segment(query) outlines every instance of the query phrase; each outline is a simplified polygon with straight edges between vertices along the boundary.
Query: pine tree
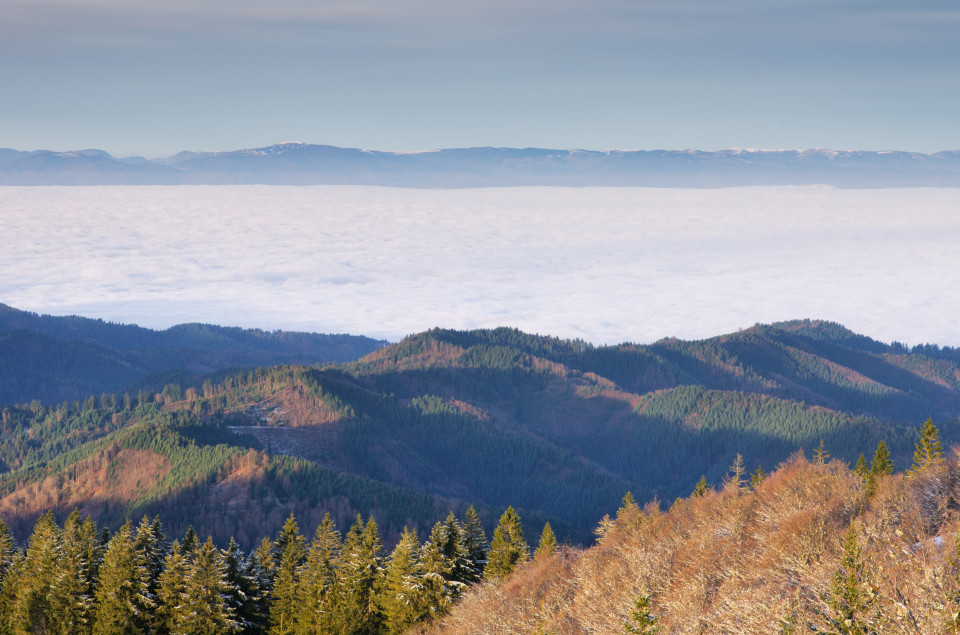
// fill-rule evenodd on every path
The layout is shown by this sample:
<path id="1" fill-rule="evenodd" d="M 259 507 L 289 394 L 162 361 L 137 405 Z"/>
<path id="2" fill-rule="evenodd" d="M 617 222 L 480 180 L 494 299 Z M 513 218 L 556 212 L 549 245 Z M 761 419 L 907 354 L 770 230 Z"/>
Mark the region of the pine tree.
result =
<path id="1" fill-rule="evenodd" d="M 876 477 L 893 474 L 894 468 L 890 453 L 885 442 L 886 441 L 880 440 L 871 463 L 870 473 Z"/>
<path id="2" fill-rule="evenodd" d="M 233 612 L 241 632 L 250 633 L 262 631 L 266 621 L 266 610 L 258 603 L 259 593 L 249 562 L 240 549 L 232 536 L 227 547 L 222 552 L 226 573 L 226 580 L 229 588 L 227 602 Z"/>
<path id="3" fill-rule="evenodd" d="M 944 455 L 939 438 L 939 432 L 933 424 L 932 419 L 928 419 L 924 424 L 920 432 L 920 438 L 915 447 L 915 451 L 913 457 L 913 465 L 911 469 L 911 473 L 918 473 L 931 466 L 942 463 Z"/>
<path id="4" fill-rule="evenodd" d="M 376 600 L 376 590 L 382 575 L 382 542 L 377 525 L 371 516 L 365 526 L 359 513 L 356 521 L 348 530 L 344 543 L 335 592 L 339 608 L 338 617 L 341 621 L 338 630 L 362 635 L 372 635 L 377 633 L 381 619 Z"/>
<path id="5" fill-rule="evenodd" d="M 487 556 L 487 564 L 484 571 L 484 578 L 489 579 L 500 579 L 508 575 L 515 567 L 517 563 L 524 562 L 529 559 L 529 548 L 523 537 L 523 532 L 519 515 L 511 505 L 501 517 L 498 525 L 495 529 L 489 552 Z"/>
<path id="6" fill-rule="evenodd" d="M 420 546 L 416 531 L 410 531 L 405 527 L 400 540 L 391 554 L 385 572 L 383 587 L 378 599 L 384 618 L 384 624 L 389 633 L 401 633 L 426 616 L 425 593 L 420 562 Z"/>
<path id="7" fill-rule="evenodd" d="M 297 633 L 320 633 L 333 632 L 335 623 L 331 614 L 335 610 L 333 589 L 336 579 L 336 569 L 339 562 L 341 549 L 341 538 L 329 513 L 327 513 L 321 523 L 317 528 L 307 556 L 306 564 L 300 578 L 300 582 L 297 593 L 297 600 L 299 607 L 297 618 Z"/>
<path id="8" fill-rule="evenodd" d="M 279 631 L 281 620 L 288 625 L 292 625 L 298 612 L 297 595 L 300 568 L 306 559 L 307 552 L 304 539 L 300 534 L 294 515 L 291 513 L 281 530 L 275 543 L 277 568 L 273 582 L 272 595 L 270 606 L 270 624 L 273 631 Z"/>
<path id="9" fill-rule="evenodd" d="M 89 519 L 81 522 L 79 512 L 75 510 L 68 516 L 61 533 L 61 555 L 58 575 L 51 591 L 51 604 L 55 632 L 68 633 L 78 633 L 89 632 L 92 621 L 93 599 L 97 560 L 99 556 L 99 546 L 96 528 Z"/>
<path id="10" fill-rule="evenodd" d="M 149 574 L 147 563 L 135 549 L 132 530 L 129 519 L 108 542 L 100 570 L 96 598 L 94 635 L 105 635 L 145 632 L 150 621 L 150 612 L 156 605 L 149 592 Z"/>
<path id="11" fill-rule="evenodd" d="M 703 475 L 695 487 L 691 494 L 692 497 L 700 498 L 706 496 L 710 492 L 710 488 L 706 480 L 705 475 Z"/>
<path id="12" fill-rule="evenodd" d="M 867 569 L 854 525 L 852 521 L 843 542 L 840 567 L 834 575 L 831 591 L 827 599 L 830 614 L 828 618 L 831 627 L 840 635 L 869 635 L 876 632 L 872 625 L 875 621 L 878 604 L 877 592 L 872 582 L 872 577 Z"/>
<path id="13" fill-rule="evenodd" d="M 543 530 L 539 539 L 538 546 L 534 553 L 534 559 L 541 559 L 546 557 L 553 553 L 557 547 L 557 539 L 549 523 L 550 522 L 546 522 Z"/>
<path id="14" fill-rule="evenodd" d="M 145 515 L 137 529 L 134 541 L 135 548 L 146 563 L 151 581 L 150 593 L 155 593 L 157 581 L 163 568 L 163 563 L 170 549 L 158 518 L 152 521 Z"/>
<path id="15" fill-rule="evenodd" d="M 251 555 L 249 562 L 249 571 L 257 591 L 257 596 L 252 601 L 254 608 L 254 612 L 269 620 L 269 608 L 272 595 L 273 582 L 277 566 L 273 541 L 265 536 Z"/>
<path id="16" fill-rule="evenodd" d="M 487 551 L 486 536 L 482 524 L 473 506 L 470 506 L 465 513 L 463 527 L 462 540 L 468 563 L 470 568 L 462 581 L 469 584 L 481 580 L 486 563 Z"/>
<path id="17" fill-rule="evenodd" d="M 630 634 L 635 635 L 654 635 L 661 632 L 662 628 L 657 623 L 660 619 L 651 613 L 651 602 L 650 597 L 641 593 L 636 600 L 632 612 L 632 623 L 624 623 L 624 635 Z"/>
<path id="18" fill-rule="evenodd" d="M 756 490 L 759 486 L 765 479 L 767 475 L 761 464 L 758 464 L 756 469 L 751 475 L 749 485 L 752 490 Z"/>
<path id="19" fill-rule="evenodd" d="M 158 633 L 172 633 L 176 631 L 184 619 L 183 613 L 186 609 L 187 579 L 188 568 L 190 563 L 181 550 L 179 542 L 175 540 L 168 555 L 165 559 L 164 568 L 158 580 L 157 601 L 158 605 L 155 622 Z"/>
<path id="20" fill-rule="evenodd" d="M 172 633 L 187 635 L 214 635 L 233 632 L 239 629 L 239 625 L 234 618 L 232 609 L 228 604 L 230 588 L 226 578 L 226 567 L 220 553 L 214 546 L 211 537 L 197 550 L 195 557 L 188 567 L 184 600 L 184 609 L 181 613 L 176 629 Z"/>
<path id="21" fill-rule="evenodd" d="M 62 539 L 60 529 L 50 511 L 39 518 L 30 537 L 24 560 L 24 570 L 26 574 L 20 579 L 13 605 L 11 624 L 13 634 L 54 632 L 56 617 L 54 613 L 54 591 L 59 574 L 62 557 Z"/>
<path id="22" fill-rule="evenodd" d="M 858 458 L 855 464 L 854 469 L 854 473 L 865 483 L 869 473 L 869 469 L 865 457 L 863 453 L 861 453 Z"/>
<path id="23" fill-rule="evenodd" d="M 3 581 L 9 568 L 13 565 L 15 558 L 19 553 L 15 538 L 4 520 L 0 517 L 0 582 Z"/>
<path id="24" fill-rule="evenodd" d="M 439 546 L 444 558 L 449 561 L 451 567 L 447 578 L 449 582 L 468 584 L 473 581 L 473 568 L 465 542 L 464 529 L 458 521 L 451 510 L 442 525 L 442 539 Z"/>

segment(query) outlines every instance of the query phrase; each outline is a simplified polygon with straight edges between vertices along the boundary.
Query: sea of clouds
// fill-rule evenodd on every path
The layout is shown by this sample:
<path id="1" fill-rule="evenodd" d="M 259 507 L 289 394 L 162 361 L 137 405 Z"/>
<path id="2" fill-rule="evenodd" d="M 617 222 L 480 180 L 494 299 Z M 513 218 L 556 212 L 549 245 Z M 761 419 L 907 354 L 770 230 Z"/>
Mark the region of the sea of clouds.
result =
<path id="1" fill-rule="evenodd" d="M 843 190 L 826 187 L 755 187 L 712 190 L 633 188 L 565 188 L 547 187 L 433 190 L 346 186 L 143 186 L 135 187 L 0 187 L 0 302 L 21 309 L 58 315 L 75 314 L 159 328 L 188 321 L 273 329 L 356 333 L 393 340 L 436 326 L 465 329 L 506 325 L 537 333 L 580 338 L 596 343 L 649 342 L 664 337 L 703 338 L 766 322 L 806 317 L 833 320 L 882 341 L 960 345 L 960 189 Z"/>

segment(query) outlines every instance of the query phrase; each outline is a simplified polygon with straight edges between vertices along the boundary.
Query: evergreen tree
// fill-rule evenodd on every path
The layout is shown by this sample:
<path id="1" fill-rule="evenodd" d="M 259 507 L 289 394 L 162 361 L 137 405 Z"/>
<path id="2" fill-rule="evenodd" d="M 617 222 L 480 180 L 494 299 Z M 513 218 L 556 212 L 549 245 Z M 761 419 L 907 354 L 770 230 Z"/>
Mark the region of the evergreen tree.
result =
<path id="1" fill-rule="evenodd" d="M 214 547 L 211 537 L 206 542 L 197 550 L 195 558 L 189 565 L 186 580 L 186 592 L 184 598 L 184 609 L 181 613 L 176 628 L 172 633 L 186 635 L 214 635 L 233 632 L 240 628 L 233 616 L 233 611 L 228 602 L 230 587 L 226 578 L 226 566 L 219 551 Z"/>
<path id="2" fill-rule="evenodd" d="M 860 547 L 856 530 L 852 522 L 843 542 L 840 567 L 835 574 L 827 602 L 830 612 L 828 619 L 831 627 L 840 635 L 870 635 L 877 632 L 874 627 L 878 605 L 878 597 Z"/>
<path id="3" fill-rule="evenodd" d="M 763 468 L 761 464 L 758 464 L 756 469 L 751 475 L 749 485 L 752 490 L 756 490 L 763 481 L 767 476 L 767 474 Z"/>
<path id="4" fill-rule="evenodd" d="M 75 510 L 68 516 L 61 533 L 61 555 L 58 575 L 52 590 L 51 604 L 55 632 L 68 633 L 76 633 L 89 632 L 92 623 L 93 598 L 97 561 L 99 557 L 99 545 L 96 528 L 90 519 L 81 522 L 79 512 Z"/>
<path id="5" fill-rule="evenodd" d="M 863 453 L 861 453 L 858 458 L 855 464 L 854 469 L 854 473 L 858 475 L 863 482 L 867 482 L 866 481 L 869 475 L 869 469 L 865 457 Z"/>
<path id="6" fill-rule="evenodd" d="M 555 551 L 557 547 L 557 539 L 548 521 L 546 523 L 539 539 L 538 546 L 534 553 L 534 559 L 539 559 L 547 557 Z"/>
<path id="7" fill-rule="evenodd" d="M 17 634 L 54 632 L 56 620 L 54 613 L 55 590 L 62 557 L 61 533 L 51 511 L 39 518 L 29 539 L 24 561 L 24 576 L 20 579 L 12 609 L 11 624 L 13 633 Z"/>
<path id="8" fill-rule="evenodd" d="M 480 580 L 486 565 L 487 548 L 486 537 L 482 524 L 473 506 L 470 506 L 465 513 L 463 526 L 462 539 L 463 544 L 469 566 L 469 570 L 461 581 L 469 584 Z"/>
<path id="9" fill-rule="evenodd" d="M 273 582 L 277 566 L 273 541 L 268 538 L 264 537 L 251 555 L 249 562 L 249 570 L 258 595 L 252 600 L 258 614 L 269 617 L 269 606 L 272 595 Z"/>
<path id="10" fill-rule="evenodd" d="M 300 568 L 306 559 L 307 552 L 304 540 L 300 533 L 294 515 L 291 513 L 282 528 L 275 543 L 275 547 L 277 567 L 273 582 L 272 595 L 270 606 L 270 623 L 272 631 L 279 631 L 281 622 L 289 626 L 293 624 L 298 611 L 297 596 Z"/>
<path id="11" fill-rule="evenodd" d="M 108 542 L 100 570 L 96 596 L 94 635 L 141 633 L 147 630 L 150 619 L 150 612 L 156 605 L 149 592 L 149 572 L 147 564 L 135 548 L 132 530 L 129 519 Z"/>
<path id="12" fill-rule="evenodd" d="M 911 472 L 917 473 L 925 469 L 930 466 L 942 463 L 944 455 L 939 438 L 939 431 L 933 424 L 932 419 L 928 419 L 924 424 L 920 432 L 920 438 L 915 447 Z"/>
<path id="13" fill-rule="evenodd" d="M 227 602 L 233 613 L 241 631 L 245 633 L 260 632 L 266 621 L 266 611 L 258 602 L 259 590 L 251 570 L 250 564 L 235 541 L 231 536 L 228 546 L 222 552 L 226 573 L 226 579 L 229 589 Z"/>
<path id="14" fill-rule="evenodd" d="M 890 453 L 885 442 L 886 441 L 880 440 L 871 463 L 870 473 L 875 477 L 893 474 L 894 468 Z"/>
<path id="15" fill-rule="evenodd" d="M 195 531 L 192 525 L 189 525 L 181 542 L 181 552 L 187 559 L 192 559 L 199 547 L 199 540 Z"/>
<path id="16" fill-rule="evenodd" d="M 467 584 L 473 581 L 473 568 L 465 542 L 464 529 L 458 521 L 451 510 L 442 525 L 440 549 L 444 557 L 451 564 L 451 570 L 447 577 L 447 581 Z"/>
<path id="17" fill-rule="evenodd" d="M 636 600 L 632 612 L 632 623 L 624 623 L 624 635 L 654 635 L 662 631 L 662 627 L 657 624 L 660 619 L 651 612 L 651 601 L 648 595 L 640 594 Z"/>
<path id="18" fill-rule="evenodd" d="M 158 580 L 157 600 L 158 604 L 155 623 L 158 632 L 164 634 L 175 633 L 184 620 L 183 613 L 186 609 L 187 581 L 188 568 L 190 563 L 182 551 L 179 542 L 175 540 L 168 555 L 165 559 L 164 568 Z"/>
<path id="19" fill-rule="evenodd" d="M 150 593 L 156 593 L 156 585 L 164 564 L 169 548 L 158 517 L 152 521 L 145 515 L 137 529 L 134 541 L 135 548 L 146 564 L 151 582 Z"/>
<path id="20" fill-rule="evenodd" d="M 420 550 L 419 541 L 416 531 L 410 531 L 405 527 L 400 540 L 391 554 L 386 567 L 382 591 L 379 598 L 379 602 L 387 631 L 391 633 L 400 633 L 425 617 L 427 613 L 425 605 L 425 593 L 420 562 Z"/>
<path id="21" fill-rule="evenodd" d="M 453 562 L 445 552 L 445 546 L 448 542 L 448 533 L 444 524 L 436 522 L 429 537 L 421 549 L 420 560 L 420 567 L 423 589 L 423 602 L 429 615 L 434 616 L 444 613 L 452 602 L 459 596 L 465 586 L 462 582 L 453 580 Z"/>
<path id="22" fill-rule="evenodd" d="M 374 635 L 378 631 L 381 621 L 376 592 L 381 577 L 382 543 L 377 525 L 371 516 L 365 526 L 359 513 L 356 521 L 348 530 L 344 543 L 337 581 L 336 592 L 340 618 L 339 631 L 362 635 Z"/>
<path id="23" fill-rule="evenodd" d="M 332 614 L 335 610 L 333 589 L 336 578 L 336 568 L 340 558 L 341 538 L 329 513 L 327 513 L 321 523 L 317 528 L 307 556 L 307 560 L 301 576 L 297 594 L 297 600 L 299 608 L 297 618 L 297 633 L 324 633 L 333 632 L 335 623 Z"/>
<path id="24" fill-rule="evenodd" d="M 19 553 L 15 538 L 4 520 L 0 517 L 0 583 L 4 579 L 8 570 L 13 564 L 16 557 Z"/>
<path id="25" fill-rule="evenodd" d="M 524 562 L 529 559 L 529 548 L 524 539 L 520 518 L 511 505 L 504 513 L 495 529 L 489 552 L 487 556 L 487 564 L 484 571 L 484 577 L 488 579 L 500 579 L 508 575 L 515 567 L 517 563 Z"/>
<path id="26" fill-rule="evenodd" d="M 698 482 L 691 494 L 692 497 L 698 498 L 703 497 L 709 493 L 711 489 L 706 480 L 705 475 L 703 475 Z"/>

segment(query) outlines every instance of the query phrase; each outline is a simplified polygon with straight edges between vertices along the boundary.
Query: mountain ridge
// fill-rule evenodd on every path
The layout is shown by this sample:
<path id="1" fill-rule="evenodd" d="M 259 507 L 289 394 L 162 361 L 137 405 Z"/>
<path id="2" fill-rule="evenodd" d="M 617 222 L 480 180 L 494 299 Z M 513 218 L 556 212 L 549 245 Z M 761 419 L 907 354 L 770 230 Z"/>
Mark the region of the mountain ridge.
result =
<path id="1" fill-rule="evenodd" d="M 960 151 L 945 151 L 929 154 L 901 151 L 862 151 L 822 149 L 790 150 L 731 149 L 718 151 L 684 150 L 602 150 L 488 147 L 454 148 L 414 152 L 382 151 L 295 142 L 286 142 L 258 148 L 207 152 L 182 151 L 171 156 L 152 160 L 141 157 L 117 158 L 102 150 L 91 149 L 64 152 L 0 149 L 0 185 L 168 185 L 191 184 L 368 185 L 401 187 L 456 188 L 519 186 L 627 186 L 708 188 L 767 185 L 828 185 L 858 188 L 901 187 L 960 187 Z"/>

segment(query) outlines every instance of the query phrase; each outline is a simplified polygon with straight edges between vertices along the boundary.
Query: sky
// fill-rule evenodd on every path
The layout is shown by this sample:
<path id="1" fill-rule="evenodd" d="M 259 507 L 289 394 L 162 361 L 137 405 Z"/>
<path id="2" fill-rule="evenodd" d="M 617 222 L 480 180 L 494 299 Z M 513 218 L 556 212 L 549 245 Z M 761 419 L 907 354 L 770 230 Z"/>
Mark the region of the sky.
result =
<path id="1" fill-rule="evenodd" d="M 163 0 L 1 0 L 0 9 L 0 146 L 24 150 L 102 148 L 116 155 L 166 156 L 182 150 L 230 150 L 294 140 L 350 147 L 405 151 L 472 146 L 620 149 L 827 148 L 929 152 L 960 149 L 960 36 L 960 4 L 954 0 L 489 0 Z"/>
<path id="2" fill-rule="evenodd" d="M 762 323 L 803 318 L 831 320 L 886 343 L 960 345 L 956 317 L 960 312 L 959 188 L 843 190 L 827 187 L 753 187 L 712 190 L 652 188 L 568 188 L 548 187 L 435 190 L 342 186 L 141 186 L 137 187 L 0 187 L 0 208 L 8 239 L 0 250 L 0 301 L 17 308 L 56 315 L 76 314 L 162 329 L 186 321 L 271 329 L 360 334 L 392 340 L 436 326 L 461 329 L 512 326 L 533 333 L 605 343 L 652 342 L 664 337 L 707 338 Z"/>

